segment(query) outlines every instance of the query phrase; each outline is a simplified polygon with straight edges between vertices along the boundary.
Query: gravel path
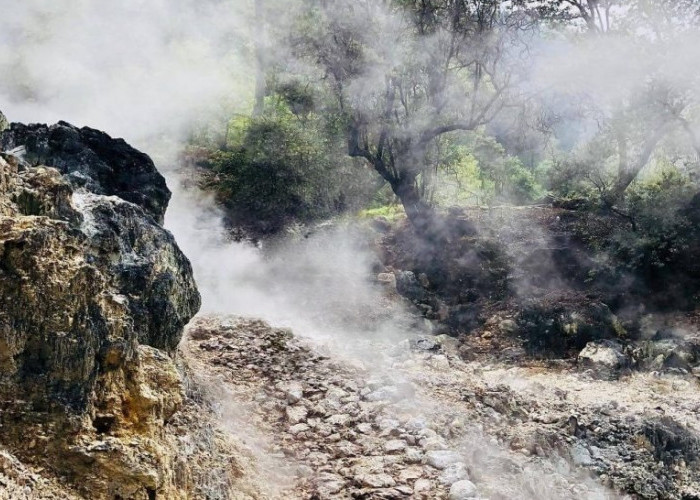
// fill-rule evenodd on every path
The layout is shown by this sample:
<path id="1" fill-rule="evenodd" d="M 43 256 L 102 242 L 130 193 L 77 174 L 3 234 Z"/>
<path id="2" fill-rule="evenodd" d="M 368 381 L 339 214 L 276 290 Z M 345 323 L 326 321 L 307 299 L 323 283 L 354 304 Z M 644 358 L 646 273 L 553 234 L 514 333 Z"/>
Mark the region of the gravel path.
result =
<path id="1" fill-rule="evenodd" d="M 698 411 L 700 404 L 696 382 L 637 373 L 620 382 L 593 381 L 578 373 L 542 368 L 515 368 L 460 360 L 453 339 L 424 337 L 377 346 L 370 363 L 353 356 L 332 355 L 311 342 L 294 337 L 290 330 L 274 328 L 259 320 L 215 316 L 199 318 L 189 327 L 183 355 L 197 373 L 208 373 L 210 385 L 221 385 L 222 417 L 232 423 L 227 427 L 257 450 L 266 463 L 266 482 L 278 484 L 277 496 L 287 498 L 470 498 L 511 499 L 618 498 L 616 491 L 629 491 L 632 498 L 697 498 L 698 472 L 693 465 L 698 453 Z"/>

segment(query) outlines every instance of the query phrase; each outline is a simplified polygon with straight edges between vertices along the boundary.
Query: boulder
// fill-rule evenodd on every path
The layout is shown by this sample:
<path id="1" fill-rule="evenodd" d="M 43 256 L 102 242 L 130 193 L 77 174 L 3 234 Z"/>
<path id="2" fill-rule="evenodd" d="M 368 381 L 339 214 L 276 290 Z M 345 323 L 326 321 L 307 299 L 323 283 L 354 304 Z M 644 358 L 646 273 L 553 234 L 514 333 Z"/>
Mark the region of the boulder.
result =
<path id="1" fill-rule="evenodd" d="M 100 132 L 61 123 L 55 126 L 14 124 L 1 135 L 3 148 L 24 147 L 33 161 L 27 166 L 14 155 L 0 154 L 0 402 L 0 442 L 22 459 L 40 463 L 92 498 L 173 498 L 178 488 L 170 479 L 177 451 L 164 441 L 164 426 L 180 406 L 183 396 L 182 380 L 171 356 L 179 343 L 184 326 L 201 305 L 189 262 L 178 248 L 171 234 L 160 225 L 170 193 L 147 156 Z M 35 437 L 32 450 L 25 445 L 27 435 Z"/>
<path id="2" fill-rule="evenodd" d="M 414 273 L 410 271 L 397 271 L 395 274 L 396 290 L 403 296 L 415 302 L 421 302 L 427 299 L 428 294 L 419 281 Z"/>
<path id="3" fill-rule="evenodd" d="M 467 480 L 462 480 L 452 484 L 450 488 L 449 495 L 449 500 L 463 500 L 477 498 L 477 489 L 475 485 L 471 481 Z"/>
<path id="4" fill-rule="evenodd" d="M 97 195 L 117 196 L 123 200 L 137 205 L 162 225 L 170 194 L 163 177 L 157 170 L 152 160 L 145 154 L 131 147 L 122 139 L 113 139 L 103 132 L 88 127 L 78 128 L 66 122 L 60 122 L 54 125 L 33 124 L 27 125 L 14 123 L 0 134 L 0 150 L 8 151 L 23 146 L 25 150 L 25 159 L 31 165 L 46 165 L 56 168 L 74 188 L 83 188 Z"/>
<path id="5" fill-rule="evenodd" d="M 642 369 L 659 371 L 664 370 L 678 370 L 691 371 L 700 361 L 700 336 L 683 332 L 668 334 L 657 332 L 653 339 L 636 342 L 631 352 L 637 366 Z"/>
<path id="6" fill-rule="evenodd" d="M 516 319 L 518 335 L 525 339 L 525 346 L 528 351 L 539 354 L 544 353 L 560 356 L 575 355 L 590 342 L 621 339 L 626 337 L 627 333 L 619 321 L 606 304 L 580 294 L 568 293 L 563 295 L 552 294 L 544 298 L 527 301 Z"/>
<path id="7" fill-rule="evenodd" d="M 579 354 L 577 360 L 579 368 L 583 370 L 590 370 L 595 378 L 604 379 L 613 379 L 617 377 L 623 369 L 628 367 L 630 363 L 629 358 L 623 352 L 623 348 L 619 343 L 612 341 L 598 341 L 596 342 L 589 342 Z"/>

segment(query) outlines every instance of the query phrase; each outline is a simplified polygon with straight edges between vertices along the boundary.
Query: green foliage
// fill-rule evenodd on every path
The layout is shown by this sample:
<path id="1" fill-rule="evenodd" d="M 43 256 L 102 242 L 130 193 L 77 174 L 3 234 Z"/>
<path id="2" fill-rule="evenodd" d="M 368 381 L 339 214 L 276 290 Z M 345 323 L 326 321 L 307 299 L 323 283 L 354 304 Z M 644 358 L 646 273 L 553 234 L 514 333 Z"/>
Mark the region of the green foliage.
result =
<path id="1" fill-rule="evenodd" d="M 204 183 L 205 187 L 214 190 L 234 221 L 265 232 L 278 230 L 291 221 L 309 221 L 364 206 L 371 197 L 376 186 L 373 173 L 367 168 L 358 165 L 344 154 L 344 144 L 335 136 L 329 133 L 326 121 L 312 111 L 313 101 L 303 87 L 290 84 L 280 87 L 280 92 L 268 97 L 265 104 L 265 113 L 260 117 L 237 116 L 228 123 L 226 147 L 211 151 L 203 165 L 208 171 Z"/>
<path id="2" fill-rule="evenodd" d="M 676 169 L 672 167 L 668 167 L 647 179 L 632 186 L 626 200 L 627 210 L 635 219 L 638 230 L 652 237 L 673 236 L 673 231 L 678 230 L 680 208 L 686 205 L 697 191 L 697 187 L 693 184 L 689 178 L 683 175 Z"/>
<path id="3" fill-rule="evenodd" d="M 519 158 L 506 153 L 504 147 L 493 138 L 482 133 L 476 133 L 460 140 L 443 138 L 438 142 L 439 156 L 438 172 L 436 176 L 434 200 L 440 205 L 456 205 L 507 202 L 518 204 L 529 203 L 541 196 L 542 189 L 535 178 L 534 172 L 524 166 Z"/>
<path id="4" fill-rule="evenodd" d="M 663 170 L 646 181 L 638 183 L 631 188 L 626 199 L 625 210 L 633 224 L 629 231 L 620 231 L 615 234 L 613 242 L 618 257 L 630 269 L 652 272 L 663 268 L 673 262 L 678 254 L 683 253 L 689 243 L 688 239 L 693 233 L 690 223 L 683 215 L 682 208 L 687 205 L 697 189 L 688 178 L 683 176 L 674 168 Z"/>
<path id="5" fill-rule="evenodd" d="M 459 145 L 449 148 L 449 153 L 443 160 L 436 175 L 433 201 L 439 206 L 481 204 L 492 198 L 492 190 L 483 182 L 477 161 L 466 146 Z"/>
<path id="6" fill-rule="evenodd" d="M 533 172 L 524 167 L 519 158 L 507 154 L 503 146 L 491 137 L 480 134 L 473 139 L 473 153 L 479 163 L 480 175 L 483 180 L 492 184 L 495 200 L 502 200 L 520 204 L 531 202 L 539 196 L 541 190 L 536 182 Z"/>
<path id="7" fill-rule="evenodd" d="M 358 217 L 371 219 L 373 218 L 382 217 L 390 221 L 393 221 L 405 217 L 405 212 L 403 208 L 400 204 L 391 204 L 373 208 L 362 210 L 358 213 Z"/>

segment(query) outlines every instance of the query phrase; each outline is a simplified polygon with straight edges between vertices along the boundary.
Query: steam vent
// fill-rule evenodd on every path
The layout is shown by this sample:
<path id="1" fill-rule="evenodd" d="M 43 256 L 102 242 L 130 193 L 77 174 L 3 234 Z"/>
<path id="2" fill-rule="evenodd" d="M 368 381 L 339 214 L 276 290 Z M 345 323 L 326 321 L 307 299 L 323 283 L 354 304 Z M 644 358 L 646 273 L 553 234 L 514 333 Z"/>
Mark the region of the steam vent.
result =
<path id="1" fill-rule="evenodd" d="M 12 468 L 16 458 L 50 472 L 75 491 L 90 492 L 89 498 L 177 498 L 174 465 L 177 450 L 164 439 L 164 426 L 182 404 L 184 390 L 172 356 L 180 340 L 184 326 L 199 309 L 200 299 L 189 262 L 161 224 L 170 195 L 164 180 L 148 156 L 97 130 L 75 127 L 63 121 L 53 126 L 9 124 L 0 113 L 0 323 L 0 442 L 8 449 L 0 455 L 0 470 L 5 476 L 9 498 L 52 498 L 51 487 L 42 490 L 37 478 Z"/>

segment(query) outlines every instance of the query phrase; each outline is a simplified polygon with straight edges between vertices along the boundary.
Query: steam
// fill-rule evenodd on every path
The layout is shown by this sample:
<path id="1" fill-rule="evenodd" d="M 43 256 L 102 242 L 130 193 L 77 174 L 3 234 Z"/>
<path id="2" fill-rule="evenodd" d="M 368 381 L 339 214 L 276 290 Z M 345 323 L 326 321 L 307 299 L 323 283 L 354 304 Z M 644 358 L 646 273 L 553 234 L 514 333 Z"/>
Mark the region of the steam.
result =
<path id="1" fill-rule="evenodd" d="M 263 248 L 255 247 L 249 244 L 229 241 L 222 216 L 216 209 L 212 200 L 195 189 L 184 189 L 181 182 L 172 182 L 174 202 L 166 214 L 166 226 L 174 232 L 182 249 L 192 260 L 198 284 L 203 297 L 203 313 L 234 314 L 264 318 L 275 325 L 289 327 L 296 332 L 340 353 L 353 353 L 360 359 L 375 359 L 377 342 L 389 346 L 411 335 L 429 331 L 421 319 L 386 297 L 371 279 L 371 270 L 376 259 L 366 243 L 368 231 L 356 226 L 341 224 L 301 230 Z"/>
<path id="2" fill-rule="evenodd" d="M 254 21 L 253 1 L 201 0 L 123 0 L 116 2 L 21 0 L 0 0 L 0 107 L 11 121 L 52 123 L 59 120 L 101 128 L 152 154 L 167 177 L 174 196 L 165 221 L 192 262 L 203 299 L 203 312 L 259 316 L 275 324 L 288 326 L 330 349 L 379 368 L 382 374 L 390 373 L 393 361 L 386 349 L 414 335 L 428 332 L 431 327 L 395 301 L 388 301 L 371 277 L 375 262 L 361 227 L 338 225 L 295 234 L 264 249 L 228 241 L 221 215 L 209 197 L 186 183 L 175 159 L 188 132 L 201 123 L 219 123 L 223 128 L 234 111 L 245 111 L 252 99 L 255 61 L 253 46 L 260 31 Z M 569 112 L 564 99 L 547 99 L 552 95 L 586 95 L 607 113 L 653 75 L 673 76 L 672 86 L 685 96 L 698 90 L 698 37 L 686 33 L 651 48 L 627 38 L 607 38 L 574 45 L 562 40 L 542 40 L 530 82 L 519 90 L 548 104 L 552 114 Z M 382 10 L 374 12 L 373 26 L 355 26 L 373 44 L 378 63 L 369 73 L 353 80 L 346 90 L 349 99 L 370 104 L 386 75 L 382 69 L 402 68 L 416 50 L 401 43 L 404 21 Z M 266 39 L 270 62 L 289 56 L 289 51 Z M 482 436 L 474 437 L 475 449 L 493 449 Z M 460 104 L 457 95 L 446 95 L 445 110 Z M 300 71 L 311 63 L 290 59 L 288 66 Z M 417 113 L 410 126 L 423 125 L 427 117 Z M 439 45 L 442 40 L 433 37 L 427 43 Z"/>
<path id="3" fill-rule="evenodd" d="M 138 144 L 159 135 L 180 136 L 204 113 L 210 116 L 246 97 L 245 70 L 246 51 L 239 40 L 247 39 L 247 29 L 238 2 L 182 0 L 175 5 L 168 0 L 108 2 L 92 2 L 88 0 L 65 0 L 58 2 L 35 0 L 16 2 L 3 0 L 0 33 L 0 99 L 7 115 L 16 121 L 53 123 L 59 120 L 105 129 Z"/>

